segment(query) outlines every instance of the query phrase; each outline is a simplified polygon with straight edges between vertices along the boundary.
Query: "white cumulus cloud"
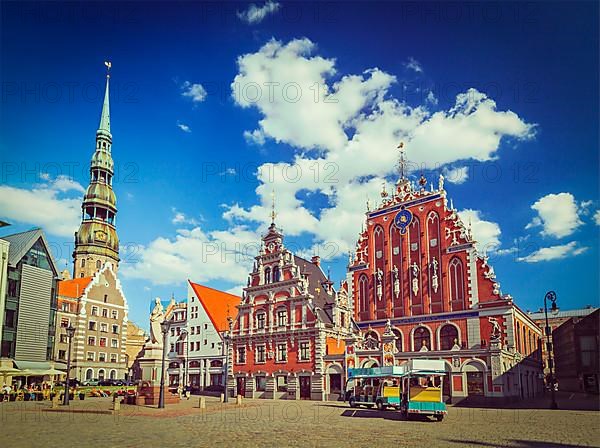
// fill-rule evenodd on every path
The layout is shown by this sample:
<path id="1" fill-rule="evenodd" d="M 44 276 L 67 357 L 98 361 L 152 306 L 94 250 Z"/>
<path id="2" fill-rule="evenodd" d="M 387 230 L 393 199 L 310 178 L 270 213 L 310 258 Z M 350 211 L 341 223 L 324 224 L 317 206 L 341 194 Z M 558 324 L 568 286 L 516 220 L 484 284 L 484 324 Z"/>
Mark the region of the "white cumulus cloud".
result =
<path id="1" fill-rule="evenodd" d="M 472 234 L 477 243 L 478 250 L 483 253 L 492 252 L 500 246 L 500 240 L 501 230 L 499 225 L 495 222 L 484 220 L 481 216 L 481 212 L 477 210 L 465 209 L 466 210 L 459 211 L 458 214 L 465 226 L 471 225 Z"/>
<path id="2" fill-rule="evenodd" d="M 530 207 L 538 213 L 526 227 L 528 229 L 538 227 L 542 227 L 541 235 L 559 238 L 571 235 L 577 228 L 583 224 L 579 216 L 578 206 L 573 194 L 564 192 L 556 194 L 549 194 L 541 198 Z"/>
<path id="3" fill-rule="evenodd" d="M 85 190 L 83 186 L 69 177 L 61 175 L 53 179 L 48 175 L 42 175 L 41 178 L 48 181 L 29 189 L 0 185 L 0 216 L 8 222 L 17 222 L 41 227 L 49 234 L 62 237 L 72 237 L 79 226 L 81 215 L 82 194 Z"/>
<path id="4" fill-rule="evenodd" d="M 576 241 L 571 242 L 566 244 L 547 247 L 543 247 L 526 256 L 517 258 L 518 261 L 533 263 L 544 261 L 548 261 L 567 258 L 568 257 L 576 256 L 581 254 L 588 250 L 588 247 L 580 247 Z"/>
<path id="5" fill-rule="evenodd" d="M 270 0 L 266 1 L 262 6 L 258 6 L 255 4 L 250 4 L 246 10 L 236 12 L 239 19 L 247 23 L 252 25 L 257 24 L 264 20 L 269 14 L 273 14 L 281 7 L 280 3 Z"/>
<path id="6" fill-rule="evenodd" d="M 177 122 L 177 127 L 181 130 L 186 133 L 191 133 L 191 128 L 187 125 L 183 123 Z"/>
<path id="7" fill-rule="evenodd" d="M 460 166 L 462 167 L 446 168 L 443 171 L 443 173 L 445 178 L 448 182 L 456 184 L 462 184 L 468 180 L 469 168 L 466 166 Z"/>
<path id="8" fill-rule="evenodd" d="M 189 81 L 185 81 L 181 87 L 182 92 L 182 96 L 189 98 L 191 98 L 192 102 L 197 103 L 202 102 L 205 100 L 207 93 L 205 89 L 201 84 L 197 83 L 190 83 Z"/>

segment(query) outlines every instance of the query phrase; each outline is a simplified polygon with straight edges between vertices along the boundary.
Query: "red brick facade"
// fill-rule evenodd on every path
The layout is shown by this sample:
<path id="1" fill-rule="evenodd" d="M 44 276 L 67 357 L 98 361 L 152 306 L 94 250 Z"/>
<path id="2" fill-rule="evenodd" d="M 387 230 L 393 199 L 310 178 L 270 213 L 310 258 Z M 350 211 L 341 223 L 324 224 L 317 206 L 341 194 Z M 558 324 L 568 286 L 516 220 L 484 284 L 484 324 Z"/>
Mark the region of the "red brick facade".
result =
<path id="1" fill-rule="evenodd" d="M 540 328 L 517 307 L 510 296 L 502 294 L 493 269 L 487 264 L 488 259 L 477 252 L 470 228 L 464 224 L 447 199 L 441 175 L 438 188 L 426 189 L 426 180 L 422 177 L 417 188 L 402 176 L 391 196 L 383 189 L 381 205 L 366 213 L 366 225 L 358 240 L 356 251 L 350 262 L 349 269 L 354 317 L 362 333 L 353 341 L 348 341 L 346 366 L 398 365 L 417 357 L 445 359 L 448 372 L 445 383 L 445 395 L 456 401 L 470 395 L 491 397 L 532 396 L 541 392 L 539 349 L 542 335 Z"/>

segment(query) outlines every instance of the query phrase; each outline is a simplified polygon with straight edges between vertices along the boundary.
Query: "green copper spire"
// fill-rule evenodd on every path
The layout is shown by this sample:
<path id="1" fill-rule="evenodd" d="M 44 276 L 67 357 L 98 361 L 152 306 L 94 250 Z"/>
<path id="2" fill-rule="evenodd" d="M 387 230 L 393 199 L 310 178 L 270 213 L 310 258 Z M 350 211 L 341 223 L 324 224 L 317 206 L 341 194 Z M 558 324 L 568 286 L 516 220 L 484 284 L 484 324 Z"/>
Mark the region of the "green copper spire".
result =
<path id="1" fill-rule="evenodd" d="M 100 123 L 98 131 L 104 131 L 110 133 L 110 117 L 109 94 L 109 86 L 110 74 L 109 72 L 112 64 L 109 62 L 105 62 L 106 68 L 107 66 L 106 84 L 104 100 L 102 110 Z"/>

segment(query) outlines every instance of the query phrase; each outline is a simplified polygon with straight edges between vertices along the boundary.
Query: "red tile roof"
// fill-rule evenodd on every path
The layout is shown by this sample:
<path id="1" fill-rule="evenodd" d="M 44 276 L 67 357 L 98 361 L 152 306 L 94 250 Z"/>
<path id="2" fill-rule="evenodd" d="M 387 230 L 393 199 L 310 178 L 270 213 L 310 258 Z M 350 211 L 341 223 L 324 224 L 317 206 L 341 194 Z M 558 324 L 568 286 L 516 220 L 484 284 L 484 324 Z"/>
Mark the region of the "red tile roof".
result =
<path id="1" fill-rule="evenodd" d="M 62 280 L 58 282 L 58 296 L 68 297 L 73 298 L 80 298 L 86 288 L 92 280 L 92 277 L 84 277 L 68 280 Z"/>
<path id="2" fill-rule="evenodd" d="M 237 315 L 237 305 L 240 305 L 241 297 L 221 291 L 198 284 L 192 282 L 188 280 L 191 286 L 212 322 L 217 331 L 222 332 L 228 329 L 227 317 L 229 316 L 234 320 Z"/>

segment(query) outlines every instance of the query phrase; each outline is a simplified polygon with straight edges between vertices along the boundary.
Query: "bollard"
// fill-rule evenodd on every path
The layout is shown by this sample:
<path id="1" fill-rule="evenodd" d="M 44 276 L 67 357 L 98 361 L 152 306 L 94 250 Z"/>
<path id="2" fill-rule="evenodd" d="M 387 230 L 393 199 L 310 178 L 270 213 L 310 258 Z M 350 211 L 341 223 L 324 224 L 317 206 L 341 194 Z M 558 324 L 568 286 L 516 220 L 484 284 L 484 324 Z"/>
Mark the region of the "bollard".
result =
<path id="1" fill-rule="evenodd" d="M 221 393 L 220 396 L 220 402 L 223 403 L 224 403 L 224 393 Z"/>
<path id="2" fill-rule="evenodd" d="M 242 397 L 241 395 L 237 395 L 236 398 L 236 405 L 242 405 Z"/>
<path id="3" fill-rule="evenodd" d="M 199 400 L 199 408 L 201 409 L 205 409 L 206 407 L 206 402 L 205 397 L 200 397 Z"/>
<path id="4" fill-rule="evenodd" d="M 55 394 L 52 399 L 51 408 L 54 409 L 58 408 L 59 406 L 59 395 L 57 394 Z"/>
<path id="5" fill-rule="evenodd" d="M 110 410 L 114 412 L 113 413 L 119 412 L 120 410 L 120 406 L 121 404 L 120 399 L 115 393 L 113 396 L 112 409 Z"/>

